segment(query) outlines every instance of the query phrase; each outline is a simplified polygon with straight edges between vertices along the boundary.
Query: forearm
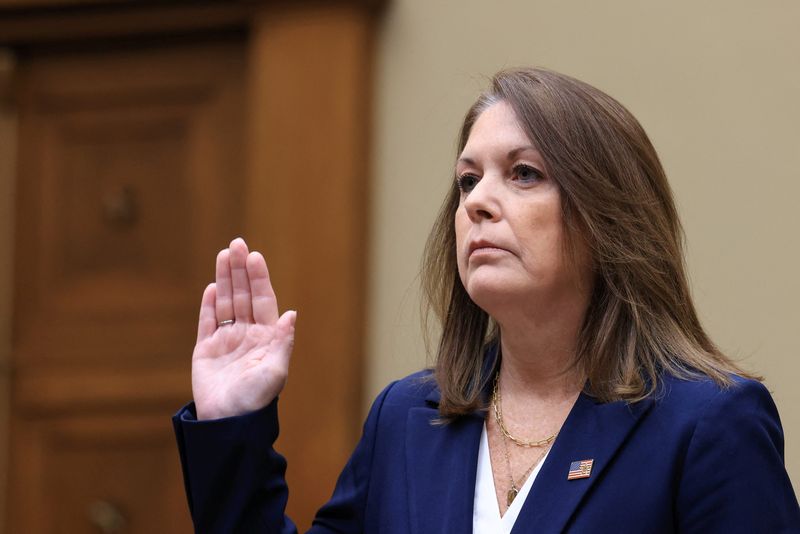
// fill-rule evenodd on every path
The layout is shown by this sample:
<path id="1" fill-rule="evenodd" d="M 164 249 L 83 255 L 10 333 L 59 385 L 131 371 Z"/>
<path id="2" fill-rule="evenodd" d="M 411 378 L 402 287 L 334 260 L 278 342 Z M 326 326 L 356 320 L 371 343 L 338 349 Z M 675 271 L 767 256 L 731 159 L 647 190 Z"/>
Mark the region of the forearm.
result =
<path id="1" fill-rule="evenodd" d="M 264 408 L 242 416 L 206 421 L 197 421 L 191 403 L 172 419 L 178 443 L 189 505 L 196 532 L 207 533 L 264 532 L 295 533 L 297 528 L 284 514 L 288 493 L 284 476 L 287 462 L 272 447 L 278 435 L 277 400 Z"/>

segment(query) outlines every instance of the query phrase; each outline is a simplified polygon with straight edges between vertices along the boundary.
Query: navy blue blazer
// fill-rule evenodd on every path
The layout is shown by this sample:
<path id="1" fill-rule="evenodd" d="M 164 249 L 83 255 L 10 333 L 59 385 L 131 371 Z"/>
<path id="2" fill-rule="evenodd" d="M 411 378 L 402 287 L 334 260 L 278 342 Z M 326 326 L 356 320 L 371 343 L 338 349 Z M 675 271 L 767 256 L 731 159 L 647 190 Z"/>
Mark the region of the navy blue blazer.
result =
<path id="1" fill-rule="evenodd" d="M 750 533 L 800 532 L 800 510 L 783 463 L 783 436 L 776 407 L 763 384 L 738 378 L 735 386 L 723 390 L 709 380 L 687 381 L 665 376 L 661 393 L 656 397 L 630 405 L 624 402 L 600 403 L 584 393 L 579 396 L 532 487 L 514 527 L 513 533 L 671 533 L 675 532 Z M 365 422 L 362 438 L 340 476 L 330 501 L 320 509 L 310 531 L 317 533 L 471 533 L 479 442 L 485 414 L 476 413 L 445 426 L 433 425 L 440 396 L 435 384 L 420 373 L 390 384 L 376 399 Z M 295 525 L 283 515 L 288 493 L 284 478 L 285 460 L 271 447 L 279 433 L 276 402 L 259 411 L 239 417 L 197 423 L 191 404 L 179 412 L 173 420 L 180 451 L 190 509 L 197 533 L 296 533 Z M 593 459 L 590 478 L 567 480 L 567 474 L 572 461 Z"/>

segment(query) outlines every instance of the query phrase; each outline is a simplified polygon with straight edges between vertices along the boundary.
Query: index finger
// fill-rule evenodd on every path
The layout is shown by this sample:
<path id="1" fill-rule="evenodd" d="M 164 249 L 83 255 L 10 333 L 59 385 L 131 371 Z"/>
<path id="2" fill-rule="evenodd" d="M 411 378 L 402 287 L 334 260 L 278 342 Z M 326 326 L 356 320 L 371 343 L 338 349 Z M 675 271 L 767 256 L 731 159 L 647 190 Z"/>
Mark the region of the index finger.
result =
<path id="1" fill-rule="evenodd" d="M 216 282 L 215 301 L 216 319 L 218 322 L 234 319 L 232 282 L 229 262 L 230 252 L 227 248 L 220 251 L 217 256 L 216 263 Z"/>
<path id="2" fill-rule="evenodd" d="M 254 322 L 262 324 L 273 324 L 277 321 L 279 316 L 276 296 L 272 287 L 267 266 L 264 257 L 258 252 L 251 252 L 247 258 L 246 264 L 252 298 L 252 306 Z"/>

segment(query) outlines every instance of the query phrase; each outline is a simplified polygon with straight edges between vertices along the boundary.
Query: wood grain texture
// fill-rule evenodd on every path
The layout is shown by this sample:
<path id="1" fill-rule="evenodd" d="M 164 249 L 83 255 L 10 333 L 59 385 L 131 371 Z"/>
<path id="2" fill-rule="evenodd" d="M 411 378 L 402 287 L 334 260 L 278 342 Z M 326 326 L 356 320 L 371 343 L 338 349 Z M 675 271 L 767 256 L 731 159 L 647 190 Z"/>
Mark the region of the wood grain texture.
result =
<path id="1" fill-rule="evenodd" d="M 300 13 L 268 11 L 256 22 L 251 43 L 250 110 L 246 218 L 247 238 L 266 255 L 282 309 L 298 309 L 297 337 L 288 386 L 281 400 L 282 434 L 278 446 L 289 460 L 288 478 L 293 497 L 289 502 L 289 512 L 304 530 L 317 507 L 329 497 L 336 477 L 353 448 L 360 424 L 360 395 L 362 382 L 367 193 L 367 132 L 369 117 L 369 73 L 372 18 L 359 10 L 318 8 Z"/>
<path id="2" fill-rule="evenodd" d="M 241 181 L 225 179 L 242 175 L 243 46 L 215 48 L 194 47 L 159 53 L 126 53 L 46 59 L 26 64 L 21 71 L 20 146 L 17 290 L 14 337 L 17 368 L 57 364 L 123 367 L 176 365 L 191 350 L 198 296 L 207 282 L 216 250 L 225 246 L 229 235 L 242 231 L 237 206 L 241 200 Z M 126 190 L 130 198 L 131 221 L 113 214 L 124 202 Z"/>
<path id="3" fill-rule="evenodd" d="M 174 441 L 171 429 L 161 410 L 148 413 L 134 412 L 109 415 L 80 415 L 52 418 L 14 418 L 12 444 L 15 448 L 24 447 L 26 452 L 12 465 L 14 483 L 9 510 L 9 532 L 24 532 L 78 534 L 100 532 L 95 525 L 96 508 L 106 503 L 119 511 L 126 524 L 125 532 L 152 532 L 189 533 L 193 531 L 188 514 L 176 513 L 183 501 L 180 467 L 174 461 Z"/>
<path id="4" fill-rule="evenodd" d="M 289 458 L 290 513 L 303 531 L 317 509 L 327 497 L 359 434 L 361 422 L 370 95 L 374 2 L 301 4 L 243 3 L 191 2 L 184 12 L 158 18 L 177 5 L 140 5 L 135 16 L 115 18 L 111 11 L 89 10 L 63 33 L 48 12 L 33 13 L 10 34 L 3 33 L 9 18 L 0 22 L 0 38 L 25 43 L 13 83 L 19 117 L 19 156 L 12 373 L 12 509 L 47 510 L 53 517 L 20 512 L 11 517 L 12 531 L 55 532 L 60 518 L 77 533 L 75 510 L 84 510 L 89 489 L 70 486 L 71 468 L 60 471 L 51 463 L 54 457 L 84 471 L 107 472 L 131 491 L 123 499 L 169 495 L 169 505 L 135 524 L 147 525 L 158 515 L 188 519 L 179 478 L 165 477 L 154 487 L 147 470 L 167 460 L 178 467 L 172 442 L 129 448 L 125 440 L 142 443 L 135 424 L 146 434 L 190 397 L 189 363 L 201 290 L 212 279 L 214 255 L 238 234 L 266 256 L 282 309 L 298 309 L 298 332 L 289 385 L 281 399 L 282 435 L 277 448 Z M 134 471 L 115 471 L 108 466 L 124 462 L 128 450 Z M 176 23 L 181 40 L 161 38 Z M 221 33 L 233 20 L 242 33 Z M 107 441 L 114 434 L 121 440 L 117 453 Z M 81 46 L 43 47 L 42 43 L 75 43 Z M 222 18 L 210 16 L 214 9 L 228 9 Z M 146 510 L 138 504 L 126 504 L 129 510 Z M 137 525 L 131 532 L 153 532 Z"/>
<path id="5" fill-rule="evenodd" d="M 200 293 L 212 275 L 215 252 L 242 229 L 241 204 L 243 166 L 245 42 L 198 43 L 174 47 L 110 50 L 88 55 L 68 53 L 25 58 L 19 66 L 19 151 L 15 293 L 12 359 L 12 424 L 9 523 L 11 532 L 95 532 L 94 522 L 118 511 L 128 520 L 127 532 L 191 532 L 169 417 L 190 398 L 190 363 Z"/>

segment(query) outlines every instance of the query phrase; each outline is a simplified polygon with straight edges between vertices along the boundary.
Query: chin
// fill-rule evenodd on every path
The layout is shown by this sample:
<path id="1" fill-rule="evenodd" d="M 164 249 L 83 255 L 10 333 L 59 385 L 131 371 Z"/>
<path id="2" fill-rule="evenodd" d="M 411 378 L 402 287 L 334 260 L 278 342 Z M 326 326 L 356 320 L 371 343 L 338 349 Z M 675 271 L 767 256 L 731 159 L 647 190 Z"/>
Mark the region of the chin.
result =
<path id="1" fill-rule="evenodd" d="M 475 304 L 491 315 L 495 315 L 496 311 L 509 306 L 521 295 L 525 293 L 524 289 L 512 283 L 508 280 L 492 280 L 470 279 L 465 287 L 467 293 Z"/>

